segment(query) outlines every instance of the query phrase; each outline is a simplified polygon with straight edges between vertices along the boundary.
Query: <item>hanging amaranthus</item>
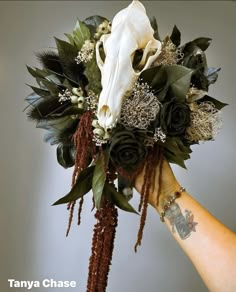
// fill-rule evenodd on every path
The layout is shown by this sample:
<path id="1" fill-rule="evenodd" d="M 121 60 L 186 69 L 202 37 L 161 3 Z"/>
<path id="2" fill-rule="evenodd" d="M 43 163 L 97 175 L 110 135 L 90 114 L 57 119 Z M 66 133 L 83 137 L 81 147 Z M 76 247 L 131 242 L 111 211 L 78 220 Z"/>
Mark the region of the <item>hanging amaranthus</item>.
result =
<path id="1" fill-rule="evenodd" d="M 95 224 L 93 237 L 92 242 L 92 252 L 89 263 L 89 269 L 87 285 L 87 292 L 102 292 L 106 291 L 108 277 L 112 256 L 114 246 L 114 242 L 116 229 L 118 216 L 117 208 L 111 203 L 104 199 L 103 207 L 96 211 L 95 218 L 97 219 L 97 223 Z"/>

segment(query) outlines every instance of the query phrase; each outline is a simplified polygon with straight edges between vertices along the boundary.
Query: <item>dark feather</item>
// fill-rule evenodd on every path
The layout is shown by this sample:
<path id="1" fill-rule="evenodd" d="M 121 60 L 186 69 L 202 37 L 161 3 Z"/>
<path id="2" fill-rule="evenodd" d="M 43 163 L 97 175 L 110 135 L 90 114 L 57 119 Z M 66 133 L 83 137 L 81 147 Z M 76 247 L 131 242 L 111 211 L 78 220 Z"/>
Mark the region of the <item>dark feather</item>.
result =
<path id="1" fill-rule="evenodd" d="M 58 97 L 53 98 L 53 97 L 50 99 L 45 100 L 45 99 L 34 107 L 31 107 L 30 110 L 28 110 L 27 114 L 29 118 L 29 119 L 39 121 L 43 119 L 48 119 L 52 118 L 51 115 L 57 113 L 57 114 L 61 113 L 71 104 L 68 100 L 68 102 L 63 102 L 63 104 L 59 103 L 58 101 Z"/>
<path id="2" fill-rule="evenodd" d="M 60 62 L 58 54 L 54 52 L 50 51 L 46 52 L 38 53 L 36 53 L 36 55 L 38 59 L 43 66 L 45 68 L 55 72 L 59 74 L 63 74 L 63 70 Z"/>
<path id="3" fill-rule="evenodd" d="M 67 127 L 62 130 L 58 130 L 52 129 L 47 132 L 44 137 L 44 141 L 51 144 L 51 145 L 55 145 L 61 143 L 67 145 L 72 143 L 72 138 L 77 128 L 78 124 L 78 120 L 74 120 L 70 126 L 71 127 Z"/>

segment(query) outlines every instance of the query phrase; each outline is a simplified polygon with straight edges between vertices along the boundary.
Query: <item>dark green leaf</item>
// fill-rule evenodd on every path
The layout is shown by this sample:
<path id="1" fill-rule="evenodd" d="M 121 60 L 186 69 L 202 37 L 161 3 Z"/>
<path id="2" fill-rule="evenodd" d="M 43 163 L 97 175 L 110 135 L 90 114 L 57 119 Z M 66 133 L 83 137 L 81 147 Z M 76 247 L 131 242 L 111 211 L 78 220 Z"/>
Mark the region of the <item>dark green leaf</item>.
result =
<path id="1" fill-rule="evenodd" d="M 166 71 L 168 75 L 168 86 L 170 86 L 172 90 L 178 101 L 183 102 L 185 101 L 186 95 L 189 89 L 190 85 L 191 77 L 193 72 L 194 71 L 183 66 L 177 65 L 168 65 L 170 66 L 165 66 Z"/>
<path id="2" fill-rule="evenodd" d="M 123 210 L 126 211 L 138 214 L 135 209 L 131 206 L 126 198 L 122 193 L 118 192 L 117 191 L 113 186 L 107 183 L 105 183 L 104 189 L 104 193 L 107 198 L 111 201 L 118 207 Z"/>
<path id="3" fill-rule="evenodd" d="M 168 78 L 166 70 L 165 72 L 165 67 L 161 65 L 161 66 L 152 67 L 142 72 L 139 78 L 140 82 L 143 82 L 148 84 L 153 89 L 155 93 L 158 97 L 160 101 L 162 101 L 164 97 L 167 90 L 166 86 L 167 84 L 167 80 Z"/>
<path id="4" fill-rule="evenodd" d="M 73 36 L 71 34 L 65 33 L 65 35 L 68 39 L 71 45 L 75 46 L 75 44 Z"/>
<path id="5" fill-rule="evenodd" d="M 73 144 L 69 145 L 64 145 L 60 143 L 57 147 L 57 160 L 59 164 L 65 168 L 68 168 L 73 166 L 74 164 L 74 146 Z"/>
<path id="6" fill-rule="evenodd" d="M 84 72 L 88 80 L 88 89 L 92 91 L 97 94 L 99 94 L 101 91 L 101 73 L 97 65 L 96 59 L 94 56 L 93 59 L 89 62 L 86 64 L 86 68 Z"/>
<path id="7" fill-rule="evenodd" d="M 161 41 L 160 35 L 159 35 L 157 22 L 155 17 L 151 17 L 153 18 L 150 18 L 150 22 L 152 27 L 154 31 L 154 38 L 160 41 Z"/>
<path id="8" fill-rule="evenodd" d="M 65 204 L 66 203 L 74 201 L 80 198 L 86 194 L 91 190 L 92 186 L 92 179 L 94 170 L 94 166 L 91 166 L 82 171 L 79 175 L 75 184 L 69 193 L 65 196 L 54 203 L 53 205 Z"/>
<path id="9" fill-rule="evenodd" d="M 39 77 L 42 78 L 46 77 L 48 74 L 49 73 L 45 70 L 42 70 L 37 68 L 33 68 L 28 66 L 26 66 L 29 73 L 35 78 Z"/>
<path id="10" fill-rule="evenodd" d="M 227 103 L 220 102 L 219 100 L 215 99 L 214 98 L 207 95 L 203 97 L 200 101 L 200 102 L 209 101 L 213 103 L 218 110 L 220 110 L 224 107 L 228 105 Z"/>
<path id="11" fill-rule="evenodd" d="M 182 140 L 178 137 L 168 137 L 166 141 L 163 145 L 165 152 L 164 151 L 165 156 L 169 162 L 175 163 L 185 168 L 184 160 L 186 160 L 190 158 L 190 153 L 192 152 L 189 145 L 185 145 Z"/>
<path id="12" fill-rule="evenodd" d="M 109 20 L 105 18 L 97 15 L 96 15 L 89 17 L 84 20 L 83 22 L 89 29 L 91 34 L 94 34 L 96 31 L 98 26 L 105 21 L 107 21 Z"/>
<path id="13" fill-rule="evenodd" d="M 165 158 L 171 163 L 173 163 L 179 165 L 181 167 L 186 169 L 186 166 L 184 162 L 184 159 L 180 158 L 182 157 L 179 157 L 168 151 L 166 151 L 165 154 Z"/>
<path id="14" fill-rule="evenodd" d="M 173 42 L 176 47 L 178 47 L 180 45 L 181 39 L 181 34 L 176 25 L 175 25 L 173 29 L 172 33 L 170 37 L 171 41 Z"/>
<path id="15" fill-rule="evenodd" d="M 79 50 L 81 49 L 85 41 L 90 39 L 90 32 L 88 28 L 84 23 L 79 20 L 77 20 L 76 25 L 73 31 L 73 36 L 74 42 L 76 46 Z"/>
<path id="16" fill-rule="evenodd" d="M 50 96 L 50 92 L 47 90 L 43 89 L 28 85 L 29 86 L 30 86 L 33 91 L 38 95 L 42 97 L 46 98 Z"/>
<path id="17" fill-rule="evenodd" d="M 198 38 L 192 41 L 192 43 L 196 44 L 202 51 L 204 51 L 208 48 L 210 44 L 212 39 L 210 38 L 201 37 L 199 38 Z"/>
<path id="18" fill-rule="evenodd" d="M 49 91 L 51 96 L 58 96 L 59 92 L 60 92 L 59 87 L 58 85 L 51 81 L 46 79 L 38 78 L 37 77 L 37 81 L 39 82 L 41 88 L 43 88 L 45 90 Z"/>
<path id="19" fill-rule="evenodd" d="M 104 162 L 105 162 L 105 167 L 107 167 L 108 159 L 109 161 L 109 155 L 107 151 L 106 153 L 105 151 L 104 156 L 105 161 L 103 162 L 103 160 L 101 155 L 99 156 L 95 166 L 92 183 L 92 188 L 94 196 L 95 205 L 97 208 L 98 209 L 100 208 L 103 191 L 104 186 L 106 179 L 106 169 L 104 169 Z"/>
<path id="20" fill-rule="evenodd" d="M 59 56 L 60 62 L 63 68 L 63 70 L 65 73 L 70 75 L 70 69 L 71 63 L 75 63 L 75 58 L 76 58 L 78 53 L 78 49 L 69 43 L 59 39 L 55 38 Z"/>

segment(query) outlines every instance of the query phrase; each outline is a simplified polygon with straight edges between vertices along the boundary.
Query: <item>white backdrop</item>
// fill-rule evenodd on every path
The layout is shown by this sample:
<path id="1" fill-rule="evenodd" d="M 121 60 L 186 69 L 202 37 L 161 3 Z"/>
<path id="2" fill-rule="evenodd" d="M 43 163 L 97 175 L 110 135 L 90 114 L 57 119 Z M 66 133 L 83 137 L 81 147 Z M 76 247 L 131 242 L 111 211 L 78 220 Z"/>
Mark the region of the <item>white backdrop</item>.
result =
<path id="1" fill-rule="evenodd" d="M 19 280 L 41 280 L 47 278 L 58 280 L 76 280 L 79 288 L 59 289 L 63 291 L 71 290 L 85 292 L 88 261 L 90 254 L 90 246 L 94 221 L 89 197 L 85 202 L 81 225 L 78 229 L 74 222 L 69 238 L 64 238 L 67 224 L 67 212 L 64 206 L 53 207 L 50 205 L 69 190 L 71 179 L 71 170 L 65 170 L 56 163 L 55 148 L 43 143 L 43 131 L 35 128 L 34 124 L 27 121 L 23 110 L 26 105 L 24 98 L 31 91 L 24 83 L 33 83 L 24 65 L 38 66 L 34 53 L 55 46 L 53 36 L 63 38 L 63 33 L 72 31 L 77 17 L 82 20 L 88 16 L 97 14 L 112 18 L 120 9 L 126 7 L 130 1 L 0 1 L 0 110 L 1 156 L 0 235 L 0 291 L 23 291 L 25 290 L 10 289 L 6 279 L 13 278 Z M 236 46 L 235 31 L 236 4 L 231 1 L 144 1 L 148 14 L 157 17 L 162 38 L 171 31 L 175 23 L 182 33 L 182 43 L 200 36 L 212 37 L 213 41 L 207 52 L 209 66 L 222 68 L 218 81 L 210 90 L 210 95 L 230 104 L 223 112 L 223 127 L 215 142 L 208 142 L 202 145 L 193 147 L 192 159 L 187 162 L 188 171 L 174 167 L 175 173 L 181 184 L 185 186 L 189 192 L 227 226 L 236 231 L 236 217 L 235 213 L 236 199 L 236 181 L 235 177 L 236 167 L 235 149 L 236 141 L 236 124 L 235 73 L 236 65 L 235 50 Z M 168 232 L 164 224 L 160 223 L 158 214 L 150 208 L 148 216 L 142 245 L 136 255 L 133 250 L 140 217 L 120 211 L 112 268 L 107 291 L 112 292 L 189 292 L 202 292 L 207 290 L 188 259 Z M 44 292 L 51 290 L 46 288 L 36 288 L 31 291 Z M 131 201 L 137 206 L 138 195 Z"/>

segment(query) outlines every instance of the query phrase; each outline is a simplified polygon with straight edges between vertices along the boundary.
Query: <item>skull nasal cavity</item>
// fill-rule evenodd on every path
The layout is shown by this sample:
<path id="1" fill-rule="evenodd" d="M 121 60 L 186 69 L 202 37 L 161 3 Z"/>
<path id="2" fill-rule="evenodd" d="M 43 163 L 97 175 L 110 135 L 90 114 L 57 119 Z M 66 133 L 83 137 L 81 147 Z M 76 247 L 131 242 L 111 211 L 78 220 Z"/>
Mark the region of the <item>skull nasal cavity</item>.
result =
<path id="1" fill-rule="evenodd" d="M 105 105 L 103 105 L 100 110 L 99 113 L 99 114 L 105 118 L 107 118 L 111 117 L 111 112 L 109 106 Z"/>

